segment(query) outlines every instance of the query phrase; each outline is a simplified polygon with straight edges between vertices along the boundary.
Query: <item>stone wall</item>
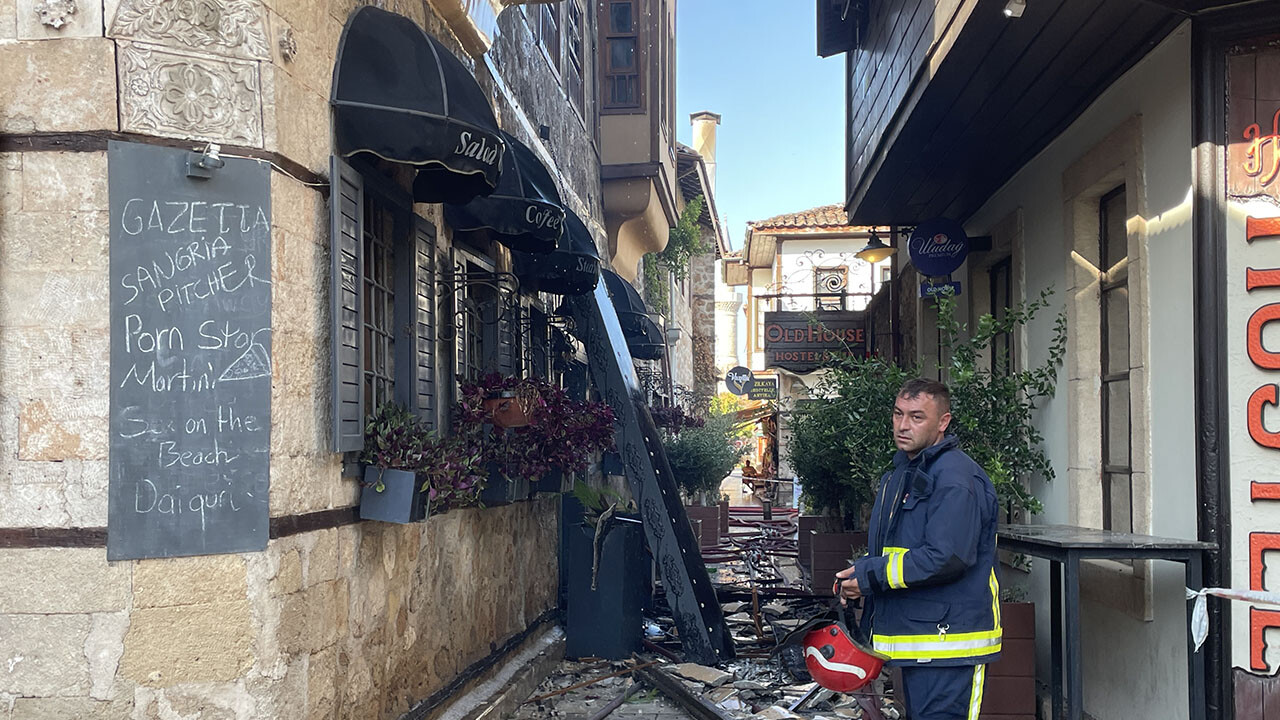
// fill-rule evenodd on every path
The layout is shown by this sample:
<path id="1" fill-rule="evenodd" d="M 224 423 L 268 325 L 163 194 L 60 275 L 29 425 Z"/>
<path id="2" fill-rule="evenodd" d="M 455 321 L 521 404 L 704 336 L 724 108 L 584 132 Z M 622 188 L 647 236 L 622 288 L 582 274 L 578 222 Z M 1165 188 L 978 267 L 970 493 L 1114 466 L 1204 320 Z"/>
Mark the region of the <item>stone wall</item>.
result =
<path id="1" fill-rule="evenodd" d="M 717 381 L 715 363 L 715 268 L 716 258 L 713 252 L 691 258 L 690 281 L 692 286 L 691 325 L 693 364 L 693 387 L 701 393 L 714 394 Z M 704 232 L 704 242 L 713 243 L 717 240 L 709 233 Z"/>
<path id="2" fill-rule="evenodd" d="M 81 2 L 59 27 L 39 22 L 34 0 L 0 2 L 0 147 L 19 148 L 0 159 L 0 451 L 0 538 L 23 537 L 0 552 L 0 718 L 393 718 L 446 684 L 556 604 L 558 505 L 548 499 L 497 508 L 455 511 L 415 525 L 350 524 L 273 539 L 265 552 L 108 563 L 103 543 L 107 518 L 109 366 L 107 162 L 104 143 L 83 133 L 123 131 L 135 139 L 175 138 L 271 151 L 285 165 L 327 175 L 330 141 L 328 91 L 337 41 L 352 2 L 199 0 L 177 13 L 181 0 Z M 329 254 L 327 190 L 282 172 L 272 172 L 273 352 L 270 514 L 276 518 L 354 506 L 357 483 L 341 477 L 341 457 L 329 452 Z M 382 6 L 414 18 L 452 47 L 459 47 L 427 3 L 391 0 Z M 587 161 L 561 172 L 583 197 L 598 197 L 598 178 Z M 73 153 L 32 147 L 25 133 L 72 132 Z M 504 76 L 506 87 L 546 84 L 547 78 Z M 595 157 L 590 143 L 577 155 Z"/>

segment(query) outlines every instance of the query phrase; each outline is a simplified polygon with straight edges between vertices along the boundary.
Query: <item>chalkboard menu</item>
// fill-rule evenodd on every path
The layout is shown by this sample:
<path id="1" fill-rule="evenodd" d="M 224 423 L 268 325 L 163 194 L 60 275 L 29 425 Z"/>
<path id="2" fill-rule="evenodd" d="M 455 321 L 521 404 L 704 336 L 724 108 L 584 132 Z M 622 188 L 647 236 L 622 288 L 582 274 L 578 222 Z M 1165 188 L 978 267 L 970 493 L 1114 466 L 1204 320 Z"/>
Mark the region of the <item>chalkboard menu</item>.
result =
<path id="1" fill-rule="evenodd" d="M 271 281 L 269 165 L 252 159 L 220 158 L 192 168 L 202 156 L 184 150 L 113 141 L 109 144 L 110 268 L 110 462 L 108 554 L 110 560 L 264 550 L 268 537 L 268 511 L 271 377 Z"/>

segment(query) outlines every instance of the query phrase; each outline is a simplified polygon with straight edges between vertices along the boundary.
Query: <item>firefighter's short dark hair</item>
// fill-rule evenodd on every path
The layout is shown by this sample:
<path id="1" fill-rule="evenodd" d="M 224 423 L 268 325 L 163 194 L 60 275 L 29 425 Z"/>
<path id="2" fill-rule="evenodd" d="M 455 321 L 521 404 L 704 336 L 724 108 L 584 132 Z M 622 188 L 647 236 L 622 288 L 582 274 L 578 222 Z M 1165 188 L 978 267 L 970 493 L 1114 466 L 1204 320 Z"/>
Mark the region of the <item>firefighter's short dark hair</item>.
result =
<path id="1" fill-rule="evenodd" d="M 896 397 L 914 399 L 922 394 L 930 396 L 937 402 L 943 414 L 950 412 L 950 392 L 947 385 L 939 381 L 926 378 L 915 378 L 904 383 Z"/>

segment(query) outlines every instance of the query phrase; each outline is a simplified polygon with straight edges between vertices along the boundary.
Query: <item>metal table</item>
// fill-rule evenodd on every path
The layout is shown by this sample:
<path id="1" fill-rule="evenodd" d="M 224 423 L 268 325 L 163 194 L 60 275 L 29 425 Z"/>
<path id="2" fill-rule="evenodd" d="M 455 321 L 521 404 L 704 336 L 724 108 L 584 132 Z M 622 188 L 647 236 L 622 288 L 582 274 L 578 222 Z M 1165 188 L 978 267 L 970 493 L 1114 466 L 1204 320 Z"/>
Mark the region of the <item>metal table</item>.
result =
<path id="1" fill-rule="evenodd" d="M 1050 559 L 1051 599 L 1051 652 L 1054 662 L 1052 687 L 1054 719 L 1082 720 L 1083 707 L 1080 594 L 1079 589 L 1081 559 L 1144 560 L 1165 560 L 1185 563 L 1186 587 L 1195 590 L 1201 589 L 1203 553 L 1217 549 L 1213 543 L 1139 535 L 1063 525 L 1001 525 L 998 534 L 998 549 Z M 1206 715 L 1205 696 L 1205 661 L 1203 653 L 1196 653 L 1189 631 L 1187 640 L 1190 720 L 1204 720 Z M 1191 607 L 1188 603 L 1187 615 L 1190 621 Z"/>

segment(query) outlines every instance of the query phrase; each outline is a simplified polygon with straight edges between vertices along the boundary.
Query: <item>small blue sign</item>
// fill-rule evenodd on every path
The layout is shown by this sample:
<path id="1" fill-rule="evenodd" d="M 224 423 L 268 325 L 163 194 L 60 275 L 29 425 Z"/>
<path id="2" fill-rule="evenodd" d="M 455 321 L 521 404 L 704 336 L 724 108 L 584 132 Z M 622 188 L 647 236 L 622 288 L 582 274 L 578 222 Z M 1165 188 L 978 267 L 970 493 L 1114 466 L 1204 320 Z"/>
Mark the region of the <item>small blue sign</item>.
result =
<path id="1" fill-rule="evenodd" d="M 938 283 L 925 282 L 920 284 L 920 298 L 930 298 L 940 294 L 949 289 L 952 296 L 959 296 L 961 293 L 961 281 L 954 281 L 950 282 Z"/>
<path id="2" fill-rule="evenodd" d="M 912 263 L 921 275 L 932 277 L 948 276 L 963 264 L 969 251 L 969 240 L 964 230 L 958 222 L 943 218 L 939 218 L 920 223 L 910 235 L 908 247 Z"/>

